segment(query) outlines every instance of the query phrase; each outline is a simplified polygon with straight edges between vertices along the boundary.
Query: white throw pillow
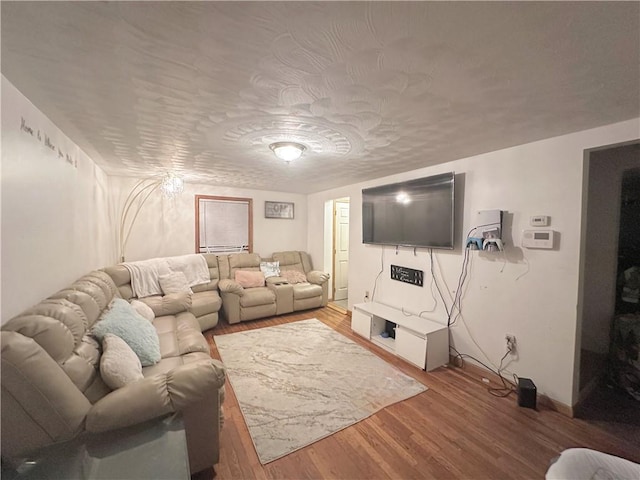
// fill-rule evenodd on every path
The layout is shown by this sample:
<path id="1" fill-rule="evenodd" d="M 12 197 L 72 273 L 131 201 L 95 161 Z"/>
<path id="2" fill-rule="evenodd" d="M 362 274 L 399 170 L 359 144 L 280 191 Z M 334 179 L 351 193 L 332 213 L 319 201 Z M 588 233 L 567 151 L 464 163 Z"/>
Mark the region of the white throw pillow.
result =
<path id="1" fill-rule="evenodd" d="M 112 334 L 106 334 L 102 340 L 103 352 L 100 362 L 100 371 L 103 381 L 113 390 L 123 387 L 129 383 L 143 379 L 142 368 L 140 360 L 135 353 L 124 340 L 117 336 Z"/>
<path id="2" fill-rule="evenodd" d="M 144 318 L 151 322 L 153 322 L 155 315 L 152 309 L 148 305 L 141 301 L 135 299 L 130 302 L 135 311 Z"/>
<path id="3" fill-rule="evenodd" d="M 165 295 L 173 293 L 177 293 L 184 292 L 193 293 L 183 272 L 172 272 L 174 273 L 159 276 L 159 282 L 163 292 Z"/>
<path id="4" fill-rule="evenodd" d="M 274 262 L 260 262 L 260 269 L 264 275 L 265 279 L 274 276 L 280 276 L 279 260 Z"/>

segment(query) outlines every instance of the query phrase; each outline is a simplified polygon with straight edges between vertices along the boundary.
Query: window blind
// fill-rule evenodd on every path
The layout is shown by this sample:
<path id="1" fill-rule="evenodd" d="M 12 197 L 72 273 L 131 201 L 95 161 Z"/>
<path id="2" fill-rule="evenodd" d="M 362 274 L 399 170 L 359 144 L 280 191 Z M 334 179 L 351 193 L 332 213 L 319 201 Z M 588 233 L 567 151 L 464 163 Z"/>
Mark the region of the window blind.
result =
<path id="1" fill-rule="evenodd" d="M 250 200 L 246 199 L 220 198 L 200 198 L 198 199 L 199 221 L 199 253 L 226 253 L 250 251 L 250 221 L 251 209 Z"/>

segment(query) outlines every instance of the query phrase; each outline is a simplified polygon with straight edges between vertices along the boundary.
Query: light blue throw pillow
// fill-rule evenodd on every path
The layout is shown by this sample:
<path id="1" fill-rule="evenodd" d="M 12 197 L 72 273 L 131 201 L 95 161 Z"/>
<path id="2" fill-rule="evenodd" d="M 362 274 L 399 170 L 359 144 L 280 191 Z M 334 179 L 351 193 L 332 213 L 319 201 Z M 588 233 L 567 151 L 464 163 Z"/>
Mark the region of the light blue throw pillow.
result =
<path id="1" fill-rule="evenodd" d="M 158 334 L 151 323 L 139 315 L 127 301 L 116 297 L 101 318 L 93 327 L 92 331 L 101 343 L 106 334 L 112 333 L 124 340 L 139 357 L 142 366 L 149 366 L 158 362 L 161 358 Z"/>

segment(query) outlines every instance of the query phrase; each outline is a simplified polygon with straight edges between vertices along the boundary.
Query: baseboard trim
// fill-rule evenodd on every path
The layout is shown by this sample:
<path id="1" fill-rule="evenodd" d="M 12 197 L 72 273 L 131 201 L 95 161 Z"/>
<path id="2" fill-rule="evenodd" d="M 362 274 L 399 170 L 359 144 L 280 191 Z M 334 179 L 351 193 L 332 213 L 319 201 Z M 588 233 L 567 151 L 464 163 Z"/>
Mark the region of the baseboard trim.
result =
<path id="1" fill-rule="evenodd" d="M 591 394 L 595 390 L 602 380 L 603 374 L 601 373 L 592 378 L 582 390 L 580 390 L 576 404 L 572 408 L 574 416 L 579 416 L 584 402 Z"/>
<path id="2" fill-rule="evenodd" d="M 342 313 L 346 315 L 351 316 L 351 311 L 350 311 L 331 302 L 327 303 L 326 307 L 338 312 Z"/>
<path id="3" fill-rule="evenodd" d="M 459 368 L 472 378 L 490 387 L 500 388 L 503 386 L 502 381 L 498 375 L 480 366 L 471 363 L 467 361 L 461 363 L 457 356 L 450 355 L 450 361 L 449 366 L 453 368 Z M 537 403 L 548 409 L 558 412 L 566 416 L 573 418 L 575 415 L 574 407 L 569 406 L 542 394 L 537 394 Z M 489 380 L 488 385 L 483 379 Z"/>

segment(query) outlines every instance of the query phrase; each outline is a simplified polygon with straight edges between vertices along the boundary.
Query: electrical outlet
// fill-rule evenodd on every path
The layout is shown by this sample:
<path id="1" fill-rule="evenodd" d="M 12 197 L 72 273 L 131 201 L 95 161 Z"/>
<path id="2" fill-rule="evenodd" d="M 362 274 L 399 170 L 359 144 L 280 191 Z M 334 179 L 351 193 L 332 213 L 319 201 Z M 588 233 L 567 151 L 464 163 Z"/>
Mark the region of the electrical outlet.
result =
<path id="1" fill-rule="evenodd" d="M 516 339 L 515 335 L 510 334 L 506 334 L 505 336 L 507 351 L 508 351 L 512 354 L 515 355 L 516 345 Z"/>

